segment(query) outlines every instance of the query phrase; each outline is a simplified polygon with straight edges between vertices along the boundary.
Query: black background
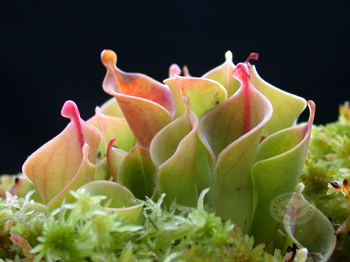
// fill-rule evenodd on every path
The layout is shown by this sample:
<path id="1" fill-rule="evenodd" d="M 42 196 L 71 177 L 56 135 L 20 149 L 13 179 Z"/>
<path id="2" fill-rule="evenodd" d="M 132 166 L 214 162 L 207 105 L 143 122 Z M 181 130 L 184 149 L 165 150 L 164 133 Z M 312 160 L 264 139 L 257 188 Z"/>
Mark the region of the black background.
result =
<path id="1" fill-rule="evenodd" d="M 319 124 L 337 120 L 338 105 L 350 99 L 349 84 L 349 9 L 345 2 L 336 1 L 332 4 L 328 1 L 220 1 L 174 1 L 3 1 L 0 5 L 0 77 L 1 81 L 0 146 L 0 173 L 18 173 L 27 156 L 64 129 L 69 121 L 60 116 L 61 107 L 66 100 L 73 100 L 78 105 L 82 118 L 87 119 L 93 115 L 95 106 L 100 105 L 110 97 L 101 88 L 105 70 L 100 61 L 100 54 L 103 49 L 113 49 L 118 55 L 118 68 L 128 72 L 142 72 L 160 81 L 167 77 L 170 64 L 188 65 L 192 76 L 200 76 L 214 67 L 224 62 L 224 53 L 228 50 L 233 51 L 235 64 L 245 60 L 250 52 L 259 52 L 260 58 L 255 64 L 259 73 L 265 80 L 282 89 L 315 101 L 317 106 L 315 123 Z M 300 120 L 308 118 L 305 112 Z"/>

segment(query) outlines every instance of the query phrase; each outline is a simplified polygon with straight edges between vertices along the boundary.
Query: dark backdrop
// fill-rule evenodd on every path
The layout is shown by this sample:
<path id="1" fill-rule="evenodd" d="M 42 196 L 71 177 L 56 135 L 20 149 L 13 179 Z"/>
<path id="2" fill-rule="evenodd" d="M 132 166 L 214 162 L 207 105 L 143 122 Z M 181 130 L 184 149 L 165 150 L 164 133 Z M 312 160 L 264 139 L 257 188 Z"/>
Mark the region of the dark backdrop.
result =
<path id="1" fill-rule="evenodd" d="M 84 120 L 93 115 L 95 106 L 103 103 L 109 96 L 102 91 L 101 85 L 105 72 L 99 57 L 103 49 L 113 49 L 118 55 L 118 67 L 125 71 L 145 73 L 160 81 L 167 78 L 169 64 L 188 65 L 192 75 L 199 76 L 223 62 L 225 51 L 232 50 L 235 63 L 245 60 L 250 52 L 258 52 L 260 57 L 256 64 L 259 73 L 265 80 L 285 90 L 316 101 L 317 107 L 315 123 L 319 124 L 336 120 L 339 104 L 350 98 L 349 87 L 349 22 L 348 7 L 338 0 L 335 5 L 325 1 L 220 1 L 213 2 L 195 1 L 125 1 L 6 1 L 0 3 L 0 77 L 1 81 L 0 126 L 0 173 L 17 173 L 27 156 L 64 129 L 69 120 L 60 116 L 61 107 L 66 100 L 70 99 L 76 102 Z M 301 119 L 307 118 L 307 112 Z"/>

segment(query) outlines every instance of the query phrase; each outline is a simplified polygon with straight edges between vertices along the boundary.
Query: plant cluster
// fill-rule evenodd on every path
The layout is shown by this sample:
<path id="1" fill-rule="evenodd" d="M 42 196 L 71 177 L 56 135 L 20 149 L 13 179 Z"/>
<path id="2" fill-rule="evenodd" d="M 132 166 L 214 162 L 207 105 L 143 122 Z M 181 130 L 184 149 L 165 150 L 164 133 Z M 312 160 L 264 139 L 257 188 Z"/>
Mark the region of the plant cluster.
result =
<path id="1" fill-rule="evenodd" d="M 117 58 L 113 51 L 105 50 L 100 57 L 107 70 L 102 89 L 113 97 L 95 111 L 95 115 L 87 121 L 81 119 L 77 105 L 72 101 L 66 101 L 60 113 L 71 121 L 62 132 L 31 155 L 22 166 L 23 174 L 14 178 L 1 176 L 2 214 L 2 245 L 5 257 L 19 261 L 21 257 L 31 261 L 259 261 L 300 261 L 329 259 L 336 244 L 333 226 L 328 219 L 311 204 L 300 206 L 284 196 L 277 200 L 278 196 L 286 194 L 295 196 L 308 203 L 301 195 L 304 185 L 298 183 L 304 166 L 303 180 L 308 190 L 318 186 L 310 180 L 315 177 L 305 165 L 315 111 L 314 103 L 276 88 L 262 79 L 249 61 L 258 58 L 258 54 L 252 53 L 245 62 L 233 65 L 231 51 L 224 54 L 227 61 L 199 77 L 192 77 L 186 67 L 182 70 L 175 64 L 169 68 L 169 78 L 160 83 L 142 74 L 124 72 L 116 66 Z M 308 104 L 310 114 L 307 123 L 297 125 L 295 121 Z M 327 158 L 342 159 L 345 166 L 346 149 L 338 147 L 335 154 L 327 153 Z M 272 216 L 272 212 L 278 213 L 278 209 L 290 215 L 282 224 Z M 347 179 L 341 182 L 332 182 L 333 187 L 339 187 L 347 198 Z M 311 168 L 313 159 L 322 157 L 309 152 L 307 163 Z M 310 217 L 313 223 L 297 223 Z M 285 206 L 277 206 L 284 201 Z M 304 214 L 299 220 L 298 214 Z"/>

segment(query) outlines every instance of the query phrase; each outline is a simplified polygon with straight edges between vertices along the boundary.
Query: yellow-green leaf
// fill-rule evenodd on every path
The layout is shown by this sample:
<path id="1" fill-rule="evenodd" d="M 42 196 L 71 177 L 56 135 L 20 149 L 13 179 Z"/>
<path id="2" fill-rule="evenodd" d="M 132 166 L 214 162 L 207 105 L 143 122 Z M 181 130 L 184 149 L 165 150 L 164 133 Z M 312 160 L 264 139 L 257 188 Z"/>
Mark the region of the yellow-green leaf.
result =
<path id="1" fill-rule="evenodd" d="M 183 94 L 182 99 L 186 106 L 186 110 L 184 114 L 159 132 L 152 142 L 150 151 L 152 159 L 157 169 L 157 190 L 159 195 L 165 192 L 166 196 L 164 200 L 165 205 L 169 208 L 171 204 L 175 199 L 178 204 L 189 206 L 197 206 L 198 191 L 196 183 L 196 174 L 198 142 L 196 133 L 198 126 L 198 119 L 196 115 L 191 109 L 189 101 L 187 96 Z"/>
<path id="2" fill-rule="evenodd" d="M 252 172 L 254 195 L 252 223 L 250 234 L 254 236 L 257 243 L 268 243 L 274 236 L 279 226 L 279 222 L 273 219 L 269 211 L 269 206 L 274 198 L 283 193 L 294 192 L 301 174 L 308 148 L 311 129 L 313 123 L 315 111 L 315 104 L 311 101 L 309 101 L 310 114 L 308 122 L 302 125 L 297 126 L 282 130 L 268 137 L 260 144 L 257 156 L 256 161 L 252 168 Z"/>
<path id="3" fill-rule="evenodd" d="M 265 96 L 267 97 L 272 104 L 273 108 L 273 115 L 269 122 L 266 125 L 264 129 L 264 135 L 268 136 L 278 131 L 286 128 L 291 127 L 295 124 L 297 119 L 306 106 L 306 100 L 301 97 L 292 94 L 277 88 L 263 80 L 258 74 L 254 65 L 253 66 L 249 65 L 249 69 L 251 81 L 254 87 Z"/>
<path id="4" fill-rule="evenodd" d="M 134 148 L 125 156 L 120 166 L 118 175 L 117 182 L 121 184 L 130 190 L 134 194 L 136 198 L 144 200 L 147 198 L 145 197 L 151 198 L 154 190 L 155 184 L 155 177 L 156 169 L 151 159 L 149 151 L 140 145 L 136 144 Z"/>
<path id="5" fill-rule="evenodd" d="M 179 117 L 185 112 L 185 106 L 181 100 L 180 97 L 185 94 L 187 95 L 190 101 L 192 110 L 193 110 L 199 118 L 202 114 L 206 111 L 220 103 L 226 100 L 227 94 L 223 86 L 222 86 L 217 82 L 209 79 L 190 77 L 185 77 L 175 76 L 175 77 L 164 80 L 171 90 L 174 99 L 176 110 L 176 116 Z"/>
<path id="6" fill-rule="evenodd" d="M 213 183 L 210 192 L 211 203 L 217 214 L 224 219 L 232 218 L 234 222 L 243 228 L 251 219 L 253 196 L 252 180 L 250 171 L 253 163 L 262 134 L 263 128 L 272 115 L 272 105 L 266 98 L 252 86 L 249 79 L 248 69 L 245 64 L 239 63 L 234 72 L 234 76 L 242 83 L 241 88 L 232 96 L 227 100 L 205 113 L 200 119 L 199 129 L 198 133 L 200 138 L 207 150 L 213 164 Z"/>
<path id="7" fill-rule="evenodd" d="M 69 118 L 71 121 L 65 129 L 57 136 L 42 146 L 27 159 L 23 166 L 23 173 L 34 185 L 41 197 L 44 203 L 50 205 L 50 202 L 58 199 L 69 195 L 68 189 L 73 190 L 94 179 L 94 171 L 95 167 L 92 163 L 96 162 L 97 149 L 102 137 L 99 131 L 81 119 L 77 106 L 71 101 L 67 101 L 64 105 L 61 112 L 62 116 Z"/>
<path id="8" fill-rule="evenodd" d="M 228 97 L 230 97 L 238 90 L 240 86 L 240 82 L 232 76 L 232 72 L 234 71 L 235 67 L 235 66 L 232 61 L 233 56 L 231 52 L 232 51 L 227 51 L 225 54 L 226 61 L 222 64 L 206 73 L 201 77 L 214 80 L 221 84 L 226 90 L 228 95 Z"/>

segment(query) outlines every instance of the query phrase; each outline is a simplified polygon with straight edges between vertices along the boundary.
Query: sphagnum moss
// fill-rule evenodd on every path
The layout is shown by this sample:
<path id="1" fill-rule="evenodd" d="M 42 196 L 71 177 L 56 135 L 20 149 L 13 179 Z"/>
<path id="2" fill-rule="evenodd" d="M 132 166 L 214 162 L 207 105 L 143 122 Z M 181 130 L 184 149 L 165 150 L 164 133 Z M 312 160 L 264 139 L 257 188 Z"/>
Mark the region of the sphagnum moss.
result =
<path id="1" fill-rule="evenodd" d="M 139 261 L 255 261 L 280 261 L 280 256 L 277 250 L 277 257 L 271 256 L 264 251 L 265 244 L 261 244 L 254 247 L 254 238 L 243 234 L 241 230 L 230 221 L 222 222 L 220 218 L 205 210 L 203 203 L 204 196 L 207 191 L 203 191 L 199 199 L 198 208 L 188 208 L 180 207 L 182 214 L 177 216 L 172 212 L 168 212 L 161 208 L 163 196 L 156 203 L 150 200 L 144 201 L 145 207 L 145 219 L 143 225 L 137 226 L 128 224 L 112 212 L 105 212 L 103 207 L 99 203 L 99 198 L 89 196 L 84 193 L 80 194 L 71 192 L 78 200 L 72 204 L 64 204 L 43 220 L 40 226 L 42 230 L 39 239 L 39 244 L 31 251 L 38 254 L 34 261 L 90 261 Z M 88 198 L 94 203 L 88 210 L 85 206 Z M 87 212 L 83 214 L 79 213 L 83 208 Z M 33 219 L 36 213 L 31 212 Z M 92 218 L 87 221 L 86 217 Z"/>

